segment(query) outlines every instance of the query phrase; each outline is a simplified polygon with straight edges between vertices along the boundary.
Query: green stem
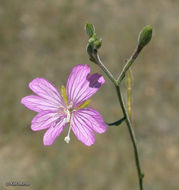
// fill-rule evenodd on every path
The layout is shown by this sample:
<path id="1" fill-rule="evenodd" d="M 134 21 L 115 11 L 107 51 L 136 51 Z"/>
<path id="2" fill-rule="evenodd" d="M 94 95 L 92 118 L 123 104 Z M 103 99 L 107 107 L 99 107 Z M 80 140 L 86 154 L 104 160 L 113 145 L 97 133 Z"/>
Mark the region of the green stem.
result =
<path id="1" fill-rule="evenodd" d="M 136 140 L 134 131 L 132 127 L 132 125 L 129 119 L 126 109 L 124 105 L 124 103 L 121 93 L 120 88 L 119 86 L 115 86 L 116 88 L 117 93 L 119 101 L 120 104 L 125 118 L 126 124 L 127 125 L 131 140 L 133 145 L 134 151 L 135 159 L 138 175 L 140 190 L 143 190 L 143 179 L 144 175 L 141 171 L 140 163 L 139 158 L 138 150 Z"/>
<path id="2" fill-rule="evenodd" d="M 92 54 L 95 62 L 105 73 L 115 86 L 117 85 L 117 82 L 114 77 L 111 73 L 105 66 L 102 62 L 99 57 L 99 55 L 98 55 L 96 50 L 94 50 L 94 52 Z"/>
<path id="3" fill-rule="evenodd" d="M 142 49 L 138 46 L 132 55 L 127 61 L 127 62 L 122 71 L 117 80 L 117 84 L 119 85 L 124 78 L 126 74 L 126 73 L 133 63 L 139 54 L 141 50 Z"/>

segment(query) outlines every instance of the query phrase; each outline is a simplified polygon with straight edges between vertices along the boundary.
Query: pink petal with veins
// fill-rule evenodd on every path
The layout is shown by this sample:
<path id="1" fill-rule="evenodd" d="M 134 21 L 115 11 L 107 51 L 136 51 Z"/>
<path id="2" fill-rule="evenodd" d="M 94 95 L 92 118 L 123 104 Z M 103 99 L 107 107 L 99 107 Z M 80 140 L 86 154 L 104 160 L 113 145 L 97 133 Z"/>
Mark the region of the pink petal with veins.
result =
<path id="1" fill-rule="evenodd" d="M 51 126 L 45 133 L 43 138 L 43 142 L 45 146 L 49 146 L 53 144 L 55 140 L 60 134 L 64 129 L 66 127 L 67 123 L 66 124 L 65 119 L 61 119 L 63 120 L 60 120 L 58 124 L 55 126 Z"/>
<path id="2" fill-rule="evenodd" d="M 95 132 L 100 133 L 100 134 L 105 132 L 107 128 L 106 124 L 105 124 L 101 114 L 97 111 L 91 108 L 82 108 L 84 109 L 79 109 L 79 110 L 75 112 L 75 116 L 78 117 L 79 117 L 88 123 L 88 126 L 95 131 Z"/>
<path id="3" fill-rule="evenodd" d="M 64 101 L 60 94 L 54 85 L 52 84 L 47 80 L 43 78 L 35 78 L 34 80 L 29 83 L 29 88 L 35 93 L 39 96 L 43 98 L 49 100 L 47 101 L 54 103 L 52 104 L 61 105 L 65 105 L 64 102 Z"/>
<path id="4" fill-rule="evenodd" d="M 88 119 L 87 119 L 77 113 L 79 112 L 77 110 L 73 115 L 71 121 L 71 127 L 75 135 L 78 139 L 79 140 L 83 143 L 88 146 L 92 146 L 90 145 L 94 144 L 95 140 L 95 136 L 93 131 L 89 124 Z M 89 118 L 90 120 L 90 117 Z"/>
<path id="5" fill-rule="evenodd" d="M 100 87 L 104 84 L 105 80 L 104 80 L 103 76 L 100 75 L 96 73 L 90 76 L 90 67 L 87 65 L 79 65 L 75 67 L 74 67 L 68 79 L 66 87 L 67 91 L 68 101 L 71 102 L 77 107 L 92 96 L 92 95 L 96 93 Z"/>
<path id="6" fill-rule="evenodd" d="M 60 107 L 56 104 L 48 100 L 38 96 L 34 95 L 30 95 L 28 96 L 27 96 L 21 99 L 21 103 L 25 105 L 25 106 L 31 110 L 36 111 L 34 112 L 39 112 L 47 110 L 52 111 L 57 111 L 59 108 Z"/>
<path id="7" fill-rule="evenodd" d="M 37 131 L 42 130 L 48 128 L 52 126 L 55 126 L 57 122 L 59 122 L 62 118 L 63 120 L 63 116 L 56 113 L 57 112 L 41 111 L 43 112 L 39 112 L 32 120 L 31 124 L 31 128 L 33 131 Z"/>

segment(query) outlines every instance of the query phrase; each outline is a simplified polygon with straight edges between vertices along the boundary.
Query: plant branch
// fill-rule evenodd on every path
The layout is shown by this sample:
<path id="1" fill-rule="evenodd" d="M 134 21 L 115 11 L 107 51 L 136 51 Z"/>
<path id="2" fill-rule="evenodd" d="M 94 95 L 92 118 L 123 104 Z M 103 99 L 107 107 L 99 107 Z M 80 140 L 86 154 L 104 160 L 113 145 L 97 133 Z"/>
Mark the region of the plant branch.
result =
<path id="1" fill-rule="evenodd" d="M 124 78 L 126 74 L 126 73 L 133 63 L 139 54 L 141 50 L 140 46 L 138 46 L 135 50 L 132 55 L 127 61 L 127 62 L 122 71 L 117 80 L 117 84 L 119 85 Z"/>

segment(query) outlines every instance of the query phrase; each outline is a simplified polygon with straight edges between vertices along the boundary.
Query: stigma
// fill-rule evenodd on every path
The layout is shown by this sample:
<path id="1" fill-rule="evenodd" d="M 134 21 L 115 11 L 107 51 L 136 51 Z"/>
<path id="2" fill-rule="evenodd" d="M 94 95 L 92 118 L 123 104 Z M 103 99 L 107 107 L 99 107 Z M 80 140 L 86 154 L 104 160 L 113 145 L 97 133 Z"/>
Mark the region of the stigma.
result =
<path id="1" fill-rule="evenodd" d="M 68 134 L 64 139 L 65 142 L 68 143 L 70 142 L 70 138 Z"/>

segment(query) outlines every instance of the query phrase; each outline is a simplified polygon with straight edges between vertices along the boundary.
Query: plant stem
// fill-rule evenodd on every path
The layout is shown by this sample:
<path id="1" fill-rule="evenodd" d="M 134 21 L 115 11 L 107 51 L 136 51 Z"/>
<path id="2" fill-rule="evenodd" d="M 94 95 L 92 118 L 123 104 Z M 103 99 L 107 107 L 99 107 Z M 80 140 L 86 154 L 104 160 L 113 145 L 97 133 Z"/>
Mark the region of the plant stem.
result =
<path id="1" fill-rule="evenodd" d="M 142 49 L 138 46 L 135 50 L 132 55 L 127 61 L 127 62 L 122 71 L 117 80 L 117 81 L 118 86 L 124 78 L 126 74 L 126 73 L 133 63 L 135 59 L 136 59 L 139 54 L 141 50 Z"/>
<path id="2" fill-rule="evenodd" d="M 124 105 L 124 103 L 121 93 L 120 88 L 119 86 L 115 86 L 116 88 L 117 93 L 119 101 L 120 104 L 125 118 L 126 124 L 127 125 L 131 140 L 133 145 L 135 158 L 136 165 L 138 174 L 139 184 L 140 190 L 143 190 L 143 179 L 144 175 L 141 171 L 140 163 L 139 158 L 138 150 L 136 140 L 134 131 L 132 127 L 132 125 L 129 119 L 126 109 Z"/>
<path id="3" fill-rule="evenodd" d="M 101 61 L 97 53 L 97 51 L 95 51 L 92 53 L 93 59 L 94 57 L 94 62 L 102 69 L 115 86 L 119 101 L 125 119 L 126 125 L 127 125 L 131 140 L 133 145 L 135 160 L 138 175 L 139 183 L 140 190 L 143 190 L 143 179 L 144 175 L 141 171 L 140 163 L 139 158 L 138 150 L 136 141 L 135 134 L 126 109 L 124 103 L 121 93 L 120 88 L 120 83 L 125 76 L 126 71 L 127 71 L 132 64 L 139 53 L 140 52 L 137 48 L 136 50 L 127 63 L 122 72 L 119 78 L 119 80 L 115 80 L 115 79 L 108 69 L 105 66 Z"/>
<path id="4" fill-rule="evenodd" d="M 102 62 L 99 57 L 99 55 L 98 55 L 96 50 L 94 50 L 93 54 L 92 54 L 96 64 L 101 68 L 112 82 L 116 87 L 117 83 L 117 82 L 114 77 L 111 73 L 105 66 Z"/>

